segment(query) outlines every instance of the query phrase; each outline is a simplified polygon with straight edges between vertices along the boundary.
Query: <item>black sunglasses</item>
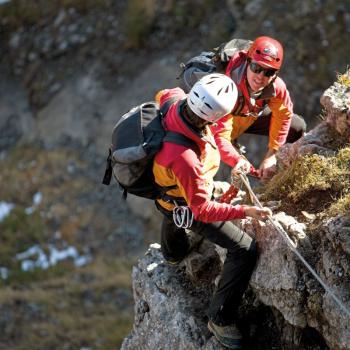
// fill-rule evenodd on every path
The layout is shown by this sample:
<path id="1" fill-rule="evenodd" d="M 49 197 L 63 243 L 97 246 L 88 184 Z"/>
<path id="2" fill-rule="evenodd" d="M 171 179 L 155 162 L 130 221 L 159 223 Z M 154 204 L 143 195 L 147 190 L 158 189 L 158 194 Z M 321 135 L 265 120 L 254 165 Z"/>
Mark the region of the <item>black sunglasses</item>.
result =
<path id="1" fill-rule="evenodd" d="M 264 76 L 267 77 L 271 77 L 275 75 L 278 71 L 274 69 L 270 69 L 261 67 L 260 65 L 255 62 L 251 62 L 250 61 L 249 66 L 252 72 L 258 74 L 262 72 L 264 72 Z"/>

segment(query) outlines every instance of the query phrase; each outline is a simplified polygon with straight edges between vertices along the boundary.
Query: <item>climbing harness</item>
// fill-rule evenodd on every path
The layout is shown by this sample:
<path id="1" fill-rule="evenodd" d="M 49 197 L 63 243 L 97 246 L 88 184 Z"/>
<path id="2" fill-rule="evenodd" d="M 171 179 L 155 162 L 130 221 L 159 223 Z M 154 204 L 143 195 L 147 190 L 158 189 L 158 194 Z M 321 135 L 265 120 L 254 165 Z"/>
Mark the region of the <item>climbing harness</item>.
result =
<path id="1" fill-rule="evenodd" d="M 175 206 L 173 210 L 173 220 L 176 226 L 180 228 L 188 229 L 192 226 L 193 220 L 193 214 L 188 206 L 178 206 L 175 200 Z"/>
<path id="2" fill-rule="evenodd" d="M 304 258 L 297 249 L 296 245 L 291 239 L 286 232 L 276 225 L 272 217 L 273 216 L 268 216 L 268 220 L 276 230 L 282 237 L 292 251 L 300 260 L 306 267 L 320 284 L 325 289 L 346 315 L 350 318 L 350 311 L 335 294 L 333 291 L 321 278 L 311 266 Z M 250 196 L 258 207 L 263 208 L 259 200 L 253 191 L 250 185 L 249 181 L 247 177 L 244 173 L 240 173 L 239 177 L 247 190 Z"/>

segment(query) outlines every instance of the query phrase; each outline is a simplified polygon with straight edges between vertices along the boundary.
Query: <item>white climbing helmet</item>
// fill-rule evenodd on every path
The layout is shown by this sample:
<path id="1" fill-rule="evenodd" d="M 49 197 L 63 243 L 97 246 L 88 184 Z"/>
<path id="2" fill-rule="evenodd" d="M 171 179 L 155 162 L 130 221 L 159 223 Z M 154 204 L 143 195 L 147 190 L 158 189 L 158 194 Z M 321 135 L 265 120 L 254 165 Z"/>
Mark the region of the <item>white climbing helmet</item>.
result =
<path id="1" fill-rule="evenodd" d="M 187 96 L 187 103 L 190 109 L 199 117 L 210 122 L 215 122 L 232 111 L 236 103 L 238 93 L 236 85 L 231 78 L 223 74 L 215 73 L 205 76 L 195 83 Z"/>

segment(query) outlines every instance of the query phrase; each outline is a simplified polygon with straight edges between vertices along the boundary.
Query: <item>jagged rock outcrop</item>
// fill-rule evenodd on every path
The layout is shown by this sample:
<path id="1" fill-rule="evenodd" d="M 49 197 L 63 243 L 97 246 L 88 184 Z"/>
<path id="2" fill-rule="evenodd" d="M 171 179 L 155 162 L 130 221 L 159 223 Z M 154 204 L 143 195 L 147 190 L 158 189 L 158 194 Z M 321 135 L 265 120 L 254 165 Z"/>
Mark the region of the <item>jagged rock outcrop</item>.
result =
<path id="1" fill-rule="evenodd" d="M 321 97 L 321 103 L 325 111 L 325 116 L 323 121 L 319 123 L 316 127 L 296 142 L 292 144 L 287 144 L 278 152 L 278 164 L 282 167 L 287 167 L 298 157 L 315 153 L 327 155 L 331 154 L 337 146 L 344 145 L 350 142 L 350 87 L 340 82 L 335 82 L 332 86 L 327 89 Z M 350 70 L 345 74 L 350 80 Z"/>
<path id="2" fill-rule="evenodd" d="M 246 347 L 250 349 L 269 349 L 273 348 L 296 349 L 324 349 L 341 350 L 350 349 L 350 320 L 345 312 L 341 309 L 301 263 L 272 224 L 247 219 L 242 221 L 242 227 L 257 240 L 260 252 L 258 263 L 250 282 L 250 288 L 245 297 L 240 313 L 242 320 L 247 314 L 254 315 L 247 318 L 251 324 L 243 330 L 246 336 Z M 135 304 L 135 320 L 133 332 L 123 341 L 122 349 L 222 349 L 220 345 L 206 328 L 205 310 L 210 300 L 225 252 L 210 243 L 206 243 L 194 252 L 177 268 L 169 266 L 165 263 L 158 245 L 152 245 L 145 255 L 133 269 L 133 281 Z M 297 243 L 298 250 L 340 299 L 348 310 L 350 307 L 350 215 L 338 216 L 324 221 L 317 232 L 310 237 L 307 236 L 307 223 L 298 223 L 293 217 L 277 212 L 274 216 L 277 226 L 286 231 Z M 281 167 L 287 168 L 292 161 L 301 155 L 316 153 L 327 154 L 332 153 L 334 149 L 349 142 L 350 118 L 350 88 L 337 82 L 322 95 L 321 101 L 326 111 L 325 120 L 296 143 L 283 147 L 278 156 Z M 265 305 L 264 317 L 260 319 L 262 305 Z"/>

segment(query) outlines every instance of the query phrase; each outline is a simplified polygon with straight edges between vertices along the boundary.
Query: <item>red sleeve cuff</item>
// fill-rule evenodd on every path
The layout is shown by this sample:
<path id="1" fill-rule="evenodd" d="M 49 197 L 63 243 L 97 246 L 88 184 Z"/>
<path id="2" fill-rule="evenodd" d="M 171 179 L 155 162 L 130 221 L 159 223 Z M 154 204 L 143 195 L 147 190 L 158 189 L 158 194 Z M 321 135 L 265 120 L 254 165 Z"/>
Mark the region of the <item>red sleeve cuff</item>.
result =
<path id="1" fill-rule="evenodd" d="M 236 214 L 235 217 L 235 219 L 242 219 L 246 218 L 245 212 L 243 206 L 241 205 L 238 205 L 234 206 Z"/>

